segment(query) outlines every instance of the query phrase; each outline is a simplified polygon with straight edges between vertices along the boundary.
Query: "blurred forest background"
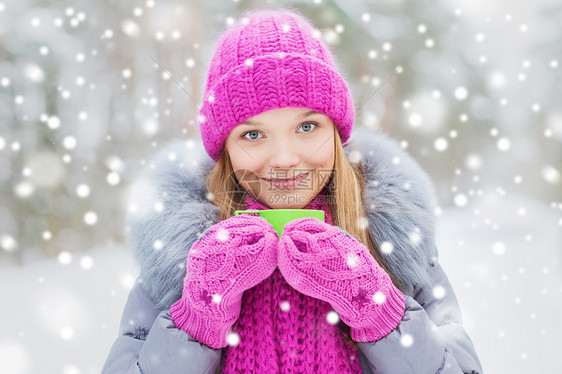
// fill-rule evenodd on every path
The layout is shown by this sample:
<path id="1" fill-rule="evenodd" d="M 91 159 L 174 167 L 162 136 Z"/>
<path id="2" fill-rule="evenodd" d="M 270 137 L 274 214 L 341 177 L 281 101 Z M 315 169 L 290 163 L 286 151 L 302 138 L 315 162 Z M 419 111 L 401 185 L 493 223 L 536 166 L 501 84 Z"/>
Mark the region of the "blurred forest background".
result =
<path id="1" fill-rule="evenodd" d="M 562 113 L 561 100 L 562 4 L 558 1 L 449 1 L 409 0 L 367 1 L 339 0 L 279 1 L 58 1 L 0 0 L 0 267 L 26 264 L 37 260 L 87 251 L 96 245 L 122 243 L 129 185 L 151 156 L 163 143 L 177 137 L 200 142 L 197 114 L 210 58 L 218 35 L 247 9 L 259 7 L 290 6 L 311 18 L 333 50 L 353 92 L 357 113 L 355 126 L 378 126 L 400 142 L 434 180 L 441 208 L 456 207 L 470 210 L 487 189 L 500 196 L 517 193 L 548 204 L 553 209 L 562 213 Z"/>

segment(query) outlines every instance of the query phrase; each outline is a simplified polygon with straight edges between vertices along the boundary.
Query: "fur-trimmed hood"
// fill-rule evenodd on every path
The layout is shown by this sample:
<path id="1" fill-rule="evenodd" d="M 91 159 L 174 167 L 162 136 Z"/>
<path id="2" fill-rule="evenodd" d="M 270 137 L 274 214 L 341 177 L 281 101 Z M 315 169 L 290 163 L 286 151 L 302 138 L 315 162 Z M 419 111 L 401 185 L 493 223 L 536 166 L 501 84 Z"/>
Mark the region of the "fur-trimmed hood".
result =
<path id="1" fill-rule="evenodd" d="M 201 142 L 185 140 L 172 140 L 153 156 L 146 168 L 132 186 L 129 210 L 126 219 L 126 236 L 128 244 L 133 248 L 135 258 L 140 268 L 140 274 L 144 287 L 161 311 L 168 308 L 181 297 L 187 255 L 192 245 L 208 227 L 218 222 L 216 214 L 219 209 L 209 201 L 204 177 L 213 167 L 215 163 L 207 154 Z M 344 146 L 344 151 L 351 161 L 360 165 L 366 180 L 366 204 L 369 227 L 379 245 L 383 244 L 383 260 L 386 267 L 398 281 L 406 286 L 406 293 L 412 296 L 415 288 L 427 286 L 429 282 L 428 269 L 437 259 L 438 254 L 435 244 L 435 192 L 427 175 L 409 155 L 393 140 L 377 129 L 355 127 L 349 140 Z"/>

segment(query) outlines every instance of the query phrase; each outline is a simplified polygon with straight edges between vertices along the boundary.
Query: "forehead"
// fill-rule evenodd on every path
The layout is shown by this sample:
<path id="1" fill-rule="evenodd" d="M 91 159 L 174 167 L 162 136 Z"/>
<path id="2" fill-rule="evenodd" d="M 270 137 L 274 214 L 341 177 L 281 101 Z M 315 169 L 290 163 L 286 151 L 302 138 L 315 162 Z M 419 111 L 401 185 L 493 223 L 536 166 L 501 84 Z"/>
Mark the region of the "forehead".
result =
<path id="1" fill-rule="evenodd" d="M 301 120 L 311 116 L 322 116 L 328 119 L 328 117 L 322 113 L 320 113 L 309 108 L 303 108 L 287 107 L 285 108 L 279 108 L 270 110 L 249 118 L 242 122 L 241 125 L 258 126 L 273 122 L 281 123 L 279 122 L 292 122 Z"/>

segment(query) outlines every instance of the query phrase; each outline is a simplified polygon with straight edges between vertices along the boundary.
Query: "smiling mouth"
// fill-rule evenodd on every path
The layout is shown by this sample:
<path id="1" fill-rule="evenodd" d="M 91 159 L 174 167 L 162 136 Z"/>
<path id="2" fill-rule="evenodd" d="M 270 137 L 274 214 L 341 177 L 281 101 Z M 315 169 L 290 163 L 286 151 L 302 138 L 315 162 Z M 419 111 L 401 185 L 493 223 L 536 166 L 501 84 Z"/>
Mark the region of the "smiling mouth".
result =
<path id="1" fill-rule="evenodd" d="M 309 170 L 309 172 L 301 174 L 295 177 L 287 179 L 281 179 L 265 178 L 261 178 L 269 182 L 278 183 L 288 182 L 301 180 L 302 179 L 306 177 L 310 172 Z"/>

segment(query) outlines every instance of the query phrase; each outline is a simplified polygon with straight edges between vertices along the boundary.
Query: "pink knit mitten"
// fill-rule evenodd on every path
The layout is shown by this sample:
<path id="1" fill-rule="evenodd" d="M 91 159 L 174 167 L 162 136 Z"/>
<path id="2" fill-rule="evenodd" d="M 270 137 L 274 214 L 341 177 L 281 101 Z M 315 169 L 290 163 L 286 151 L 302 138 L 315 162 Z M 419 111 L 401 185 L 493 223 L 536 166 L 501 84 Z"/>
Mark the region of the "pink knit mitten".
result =
<path id="1" fill-rule="evenodd" d="M 358 342 L 372 342 L 381 339 L 397 327 L 405 312 L 405 301 L 403 293 L 395 287 L 386 271 L 379 265 L 366 247 L 348 233 L 340 228 L 321 221 L 315 218 L 308 217 L 294 220 L 285 225 L 283 233 L 279 241 L 278 258 L 280 271 L 287 282 L 298 291 L 306 295 L 328 302 L 340 316 L 343 322 L 350 326 L 351 338 Z"/>
<path id="2" fill-rule="evenodd" d="M 171 306 L 170 314 L 177 327 L 186 332 L 193 338 L 212 348 L 218 349 L 227 346 L 227 337 L 232 326 L 239 317 L 243 292 L 253 287 L 271 275 L 277 266 L 277 254 L 278 234 L 263 217 L 246 215 L 240 215 L 231 217 L 210 227 L 205 236 L 193 244 L 188 255 L 182 297 Z"/>

